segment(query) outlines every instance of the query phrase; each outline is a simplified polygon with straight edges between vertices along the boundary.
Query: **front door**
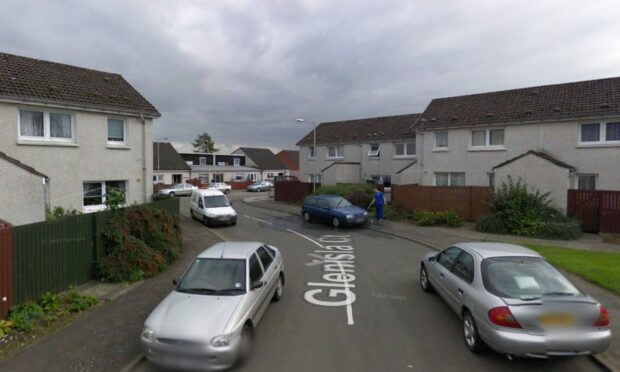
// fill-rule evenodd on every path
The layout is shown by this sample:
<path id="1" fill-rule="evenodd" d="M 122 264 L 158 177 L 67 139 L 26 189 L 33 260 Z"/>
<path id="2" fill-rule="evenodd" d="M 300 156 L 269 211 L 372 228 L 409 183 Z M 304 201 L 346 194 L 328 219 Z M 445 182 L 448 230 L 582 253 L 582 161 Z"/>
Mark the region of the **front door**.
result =
<path id="1" fill-rule="evenodd" d="M 182 181 L 182 174 L 173 174 L 172 176 L 173 182 L 174 184 L 183 182 Z"/>

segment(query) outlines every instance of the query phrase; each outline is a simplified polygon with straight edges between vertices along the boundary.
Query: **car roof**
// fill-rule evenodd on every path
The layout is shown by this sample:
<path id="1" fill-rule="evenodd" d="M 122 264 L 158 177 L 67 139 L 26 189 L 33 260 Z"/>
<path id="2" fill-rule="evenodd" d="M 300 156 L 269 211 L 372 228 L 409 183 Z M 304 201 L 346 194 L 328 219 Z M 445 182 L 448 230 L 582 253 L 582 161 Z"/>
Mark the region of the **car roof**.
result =
<path id="1" fill-rule="evenodd" d="M 193 193 L 196 193 L 202 196 L 211 196 L 224 195 L 221 191 L 213 189 L 196 189 L 198 190 L 194 190 Z"/>
<path id="2" fill-rule="evenodd" d="M 519 245 L 506 243 L 492 242 L 466 242 L 453 245 L 460 248 L 464 248 L 475 252 L 483 258 L 515 256 L 537 257 L 541 257 L 537 252 Z"/>
<path id="3" fill-rule="evenodd" d="M 210 247 L 201 253 L 197 258 L 205 258 L 238 259 L 245 259 L 253 253 L 256 249 L 265 244 L 260 242 L 220 242 Z"/>
<path id="4" fill-rule="evenodd" d="M 335 195 L 314 195 L 310 197 L 314 198 L 323 199 L 327 199 L 342 198 L 341 196 Z"/>

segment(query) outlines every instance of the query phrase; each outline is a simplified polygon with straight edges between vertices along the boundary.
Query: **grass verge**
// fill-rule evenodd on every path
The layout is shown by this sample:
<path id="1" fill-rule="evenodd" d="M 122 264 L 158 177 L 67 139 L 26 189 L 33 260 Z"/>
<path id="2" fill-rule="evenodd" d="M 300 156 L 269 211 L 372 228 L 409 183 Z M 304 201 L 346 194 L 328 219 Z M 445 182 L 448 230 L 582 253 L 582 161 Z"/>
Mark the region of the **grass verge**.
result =
<path id="1" fill-rule="evenodd" d="M 551 263 L 559 268 L 569 271 L 591 282 L 620 295 L 620 253 L 597 251 L 593 251 L 532 244 L 524 244 L 528 247 L 538 252 L 542 255 Z"/>

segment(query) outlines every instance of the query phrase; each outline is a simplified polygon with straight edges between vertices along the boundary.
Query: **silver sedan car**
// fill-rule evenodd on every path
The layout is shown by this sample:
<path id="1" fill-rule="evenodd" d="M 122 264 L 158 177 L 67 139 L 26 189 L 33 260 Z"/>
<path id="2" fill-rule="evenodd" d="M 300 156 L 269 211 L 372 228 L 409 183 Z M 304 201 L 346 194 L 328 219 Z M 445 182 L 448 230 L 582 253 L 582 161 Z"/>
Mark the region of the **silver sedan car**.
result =
<path id="1" fill-rule="evenodd" d="M 222 242 L 214 245 L 199 255 L 191 264 L 178 282 L 174 281 L 176 288 L 154 309 L 145 322 L 140 339 L 147 358 L 160 367 L 205 370 L 225 369 L 240 363 L 248 356 L 254 330 L 271 301 L 277 301 L 282 297 L 284 286 L 284 264 L 278 248 L 258 242 Z"/>
<path id="2" fill-rule="evenodd" d="M 427 292 L 436 291 L 462 319 L 463 334 L 466 346 L 474 353 L 483 350 L 485 345 L 498 352 L 512 356 L 539 358 L 547 358 L 551 356 L 585 355 L 602 352 L 607 349 L 611 341 L 610 319 L 607 309 L 595 300 L 579 290 L 563 275 L 536 252 L 517 245 L 497 243 L 459 243 L 438 253 L 429 253 L 421 260 L 420 281 L 422 289 Z"/>
<path id="3" fill-rule="evenodd" d="M 187 183 L 179 183 L 181 184 L 176 184 L 168 188 L 162 189 L 159 192 L 160 195 L 167 195 L 172 197 L 176 196 L 187 195 L 191 195 L 192 191 L 198 189 L 198 187 L 192 185 Z"/>

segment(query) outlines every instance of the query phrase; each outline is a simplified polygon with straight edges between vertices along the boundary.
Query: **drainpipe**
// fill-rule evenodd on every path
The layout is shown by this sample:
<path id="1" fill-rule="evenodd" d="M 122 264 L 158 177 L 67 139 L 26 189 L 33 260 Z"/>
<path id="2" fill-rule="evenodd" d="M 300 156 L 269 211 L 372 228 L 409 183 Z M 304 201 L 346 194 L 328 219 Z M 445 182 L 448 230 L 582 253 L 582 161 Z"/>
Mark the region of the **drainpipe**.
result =
<path id="1" fill-rule="evenodd" d="M 148 203 L 149 196 L 147 193 L 147 155 L 146 142 L 147 144 L 146 137 L 146 121 L 142 113 L 140 117 L 142 124 L 143 129 L 142 134 L 142 140 L 143 154 L 142 158 L 143 172 L 143 187 L 144 203 Z"/>

